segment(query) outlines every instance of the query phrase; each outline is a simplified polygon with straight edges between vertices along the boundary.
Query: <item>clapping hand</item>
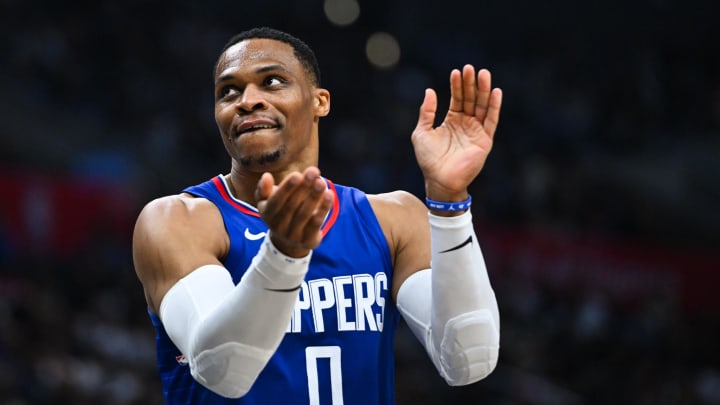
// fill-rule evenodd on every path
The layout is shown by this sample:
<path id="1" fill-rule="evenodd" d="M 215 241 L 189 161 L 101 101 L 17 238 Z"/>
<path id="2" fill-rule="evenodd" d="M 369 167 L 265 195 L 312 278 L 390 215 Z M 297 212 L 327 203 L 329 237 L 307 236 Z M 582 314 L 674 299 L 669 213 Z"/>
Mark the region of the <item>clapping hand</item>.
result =
<path id="1" fill-rule="evenodd" d="M 499 88 L 491 89 L 491 74 L 487 69 L 480 69 L 476 75 L 474 66 L 465 65 L 462 70 L 454 69 L 450 75 L 451 98 L 448 112 L 443 122 L 438 127 L 433 127 L 437 108 L 437 96 L 434 90 L 427 89 L 421 106 L 417 125 L 412 134 L 412 141 L 418 163 L 425 178 L 426 191 L 429 198 L 444 201 L 456 201 L 466 198 L 468 186 L 480 172 L 492 147 L 494 134 L 498 124 L 503 92 Z"/>

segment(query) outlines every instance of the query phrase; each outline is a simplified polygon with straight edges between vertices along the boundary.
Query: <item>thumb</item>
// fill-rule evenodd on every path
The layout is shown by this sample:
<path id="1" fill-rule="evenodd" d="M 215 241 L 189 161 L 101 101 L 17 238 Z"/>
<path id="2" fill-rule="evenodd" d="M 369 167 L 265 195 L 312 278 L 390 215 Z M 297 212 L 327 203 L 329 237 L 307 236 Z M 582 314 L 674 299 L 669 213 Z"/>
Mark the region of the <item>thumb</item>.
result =
<path id="1" fill-rule="evenodd" d="M 424 98 L 420 108 L 416 130 L 432 130 L 435 120 L 437 105 L 437 96 L 434 90 L 427 88 L 425 92 Z"/>
<path id="2" fill-rule="evenodd" d="M 275 183 L 272 174 L 267 172 L 263 174 L 258 182 L 257 187 L 255 192 L 255 196 L 258 201 L 268 199 L 272 192 L 274 188 Z"/>

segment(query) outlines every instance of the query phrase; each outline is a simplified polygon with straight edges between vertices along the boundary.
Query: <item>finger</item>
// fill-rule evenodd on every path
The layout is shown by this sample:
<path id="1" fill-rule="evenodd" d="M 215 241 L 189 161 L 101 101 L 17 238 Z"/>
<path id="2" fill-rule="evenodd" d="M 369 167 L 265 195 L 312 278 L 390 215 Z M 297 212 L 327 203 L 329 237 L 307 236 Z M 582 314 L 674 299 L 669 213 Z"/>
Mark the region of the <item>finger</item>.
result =
<path id="1" fill-rule="evenodd" d="M 416 130 L 420 129 L 429 131 L 433 128 L 435 120 L 437 105 L 437 96 L 434 90 L 430 89 L 426 89 L 423 101 L 420 108 Z"/>
<path id="2" fill-rule="evenodd" d="M 475 70 L 473 66 L 468 64 L 463 67 L 462 76 L 463 100 L 462 98 L 463 108 L 463 112 L 468 115 L 475 115 L 476 106 L 477 86 L 475 78 Z"/>
<path id="3" fill-rule="evenodd" d="M 487 114 L 483 123 L 483 126 L 486 132 L 490 137 L 492 139 L 498 126 L 503 94 L 501 88 L 494 88 L 490 94 L 488 107 Z"/>
<path id="4" fill-rule="evenodd" d="M 491 73 L 486 69 L 481 69 L 478 73 L 477 77 L 478 89 L 478 94 L 475 106 L 475 117 L 482 123 L 486 118 L 491 90 Z"/>
<path id="5" fill-rule="evenodd" d="M 292 179 L 288 178 L 287 188 L 283 188 L 286 184 L 284 180 L 268 205 L 266 223 L 276 232 L 295 242 L 299 242 L 303 233 L 296 228 L 304 226 L 308 219 L 309 215 L 308 211 L 312 212 L 316 203 L 317 196 L 326 188 L 326 184 L 320 177 L 319 169 L 312 167 L 306 169 L 302 175 L 296 172 Z M 302 207 L 308 205 L 312 207 L 303 211 Z"/>
<path id="6" fill-rule="evenodd" d="M 457 69 L 452 69 L 450 76 L 450 83 L 451 97 L 449 107 L 449 112 L 459 112 L 463 111 L 463 94 L 462 79 L 460 71 Z"/>
<path id="7" fill-rule="evenodd" d="M 308 223 L 305 229 L 305 233 L 304 238 L 310 246 L 315 247 L 321 242 L 323 236 L 321 228 L 333 204 L 334 196 L 332 192 L 328 189 L 323 192 L 320 202 Z"/>
<path id="8" fill-rule="evenodd" d="M 272 192 L 274 185 L 275 185 L 273 175 L 267 172 L 263 174 L 258 182 L 255 192 L 255 197 L 257 201 L 264 200 L 268 199 Z"/>
<path id="9" fill-rule="evenodd" d="M 322 201 L 324 193 L 327 189 L 327 184 L 323 179 L 318 177 L 308 184 L 304 184 L 303 187 L 307 193 L 298 193 L 292 198 L 301 197 L 294 212 L 289 218 L 289 222 L 287 226 L 288 237 L 292 240 L 302 243 L 307 242 L 308 235 L 313 235 L 320 230 L 322 222 L 312 221 Z"/>
<path id="10" fill-rule="evenodd" d="M 265 222 L 272 228 L 278 221 L 277 217 L 282 214 L 288 199 L 294 191 L 302 182 L 302 175 L 296 171 L 286 176 L 278 186 L 272 186 L 271 192 L 266 195 L 266 200 L 258 202 L 258 208 Z M 264 188 L 259 193 L 268 192 Z M 265 175 L 260 179 L 262 185 L 262 180 Z"/>

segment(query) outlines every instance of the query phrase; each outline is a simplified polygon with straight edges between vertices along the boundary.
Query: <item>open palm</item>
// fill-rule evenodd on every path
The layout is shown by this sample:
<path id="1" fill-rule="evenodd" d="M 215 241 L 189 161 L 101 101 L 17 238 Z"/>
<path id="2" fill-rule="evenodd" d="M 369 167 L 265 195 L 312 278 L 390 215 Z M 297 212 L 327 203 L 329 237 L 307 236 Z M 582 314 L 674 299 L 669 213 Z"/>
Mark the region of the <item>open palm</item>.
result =
<path id="1" fill-rule="evenodd" d="M 478 71 L 476 80 L 474 67 L 466 64 L 461 71 L 454 69 L 450 76 L 451 98 L 448 112 L 443 122 L 437 127 L 433 128 L 437 106 L 437 97 L 435 91 L 431 89 L 426 90 L 425 97 L 421 106 L 417 125 L 411 136 L 416 158 L 425 178 L 427 192 L 436 198 L 451 197 L 465 192 L 468 186 L 480 172 L 492 147 L 494 134 L 497 127 L 502 99 L 502 92 L 499 88 L 491 89 L 491 73 L 485 69 Z"/>

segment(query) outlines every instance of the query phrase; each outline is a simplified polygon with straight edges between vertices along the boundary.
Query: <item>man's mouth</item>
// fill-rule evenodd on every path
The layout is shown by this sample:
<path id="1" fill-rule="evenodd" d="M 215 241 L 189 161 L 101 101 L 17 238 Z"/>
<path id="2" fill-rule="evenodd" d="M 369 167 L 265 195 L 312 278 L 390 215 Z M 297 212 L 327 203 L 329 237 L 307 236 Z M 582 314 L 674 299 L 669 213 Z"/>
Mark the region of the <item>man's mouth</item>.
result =
<path id="1" fill-rule="evenodd" d="M 255 120 L 243 122 L 242 124 L 233 128 L 233 134 L 235 137 L 251 132 L 267 129 L 272 129 L 280 127 L 276 123 L 265 119 L 260 120 Z"/>
<path id="2" fill-rule="evenodd" d="M 265 125 L 260 125 L 256 126 L 250 127 L 236 132 L 237 136 L 242 134 L 259 130 L 264 129 L 268 129 L 275 128 L 275 126 Z"/>

